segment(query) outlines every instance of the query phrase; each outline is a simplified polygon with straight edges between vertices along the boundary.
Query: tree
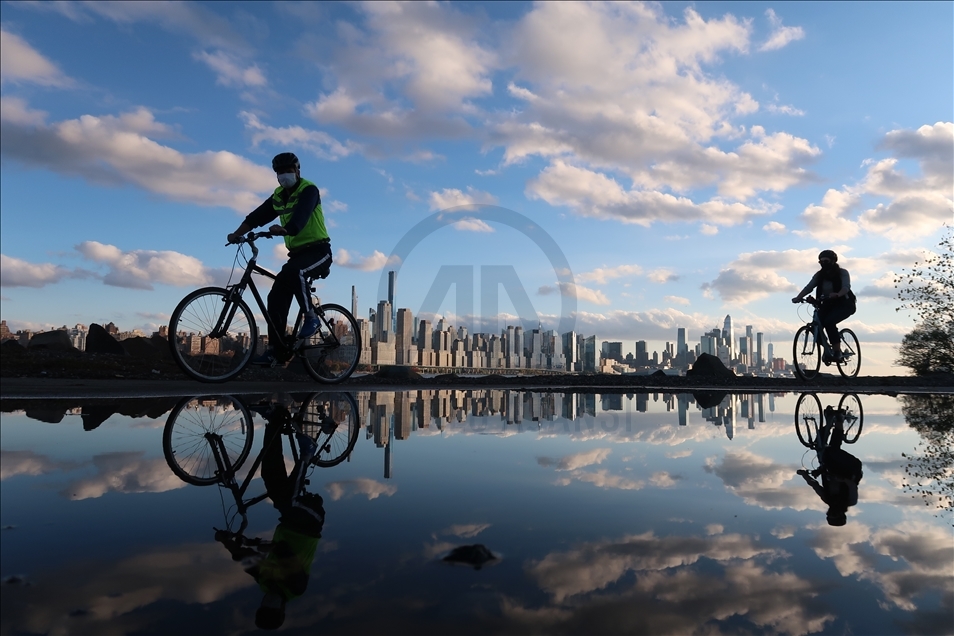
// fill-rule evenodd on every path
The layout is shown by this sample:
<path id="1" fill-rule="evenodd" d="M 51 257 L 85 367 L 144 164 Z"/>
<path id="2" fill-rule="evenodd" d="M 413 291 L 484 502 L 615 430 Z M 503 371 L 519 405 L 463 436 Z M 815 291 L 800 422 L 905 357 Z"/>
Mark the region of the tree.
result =
<path id="1" fill-rule="evenodd" d="M 945 233 L 938 246 L 938 251 L 915 263 L 911 270 L 905 270 L 896 278 L 895 283 L 901 303 L 897 310 L 909 310 L 915 314 L 918 324 L 902 341 L 897 363 L 910 368 L 918 375 L 940 372 L 954 373 L 954 227 L 947 224 Z"/>

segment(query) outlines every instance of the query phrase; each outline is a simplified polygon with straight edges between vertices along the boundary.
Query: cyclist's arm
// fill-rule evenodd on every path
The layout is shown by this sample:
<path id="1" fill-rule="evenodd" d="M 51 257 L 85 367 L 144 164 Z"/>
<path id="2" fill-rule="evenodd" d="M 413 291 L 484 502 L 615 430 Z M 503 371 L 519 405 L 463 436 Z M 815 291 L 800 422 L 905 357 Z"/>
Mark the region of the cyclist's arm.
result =
<path id="1" fill-rule="evenodd" d="M 234 232 L 228 236 L 229 242 L 233 242 L 238 238 L 243 236 L 253 229 L 264 225 L 277 218 L 278 214 L 274 209 L 270 198 L 268 199 L 247 216 Z"/>
<path id="2" fill-rule="evenodd" d="M 299 195 L 298 201 L 288 222 L 284 224 L 284 229 L 288 235 L 294 236 L 303 230 L 310 218 L 312 213 L 320 202 L 320 195 L 317 186 L 306 186 Z"/>
<path id="3" fill-rule="evenodd" d="M 841 283 L 841 287 L 840 291 L 835 294 L 836 297 L 843 297 L 847 295 L 851 292 L 850 281 L 850 277 L 849 273 L 846 269 L 842 268 L 840 270 Z"/>
<path id="4" fill-rule="evenodd" d="M 816 272 L 808 284 L 801 290 L 797 296 L 793 298 L 793 302 L 799 302 L 808 294 L 818 285 L 819 279 L 820 274 Z"/>

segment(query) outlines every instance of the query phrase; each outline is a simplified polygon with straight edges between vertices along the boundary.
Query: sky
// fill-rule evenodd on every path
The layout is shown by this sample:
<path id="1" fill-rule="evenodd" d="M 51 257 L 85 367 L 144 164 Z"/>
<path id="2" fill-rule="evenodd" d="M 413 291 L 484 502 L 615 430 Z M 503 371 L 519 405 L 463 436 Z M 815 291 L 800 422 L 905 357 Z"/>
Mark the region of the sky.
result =
<path id="1" fill-rule="evenodd" d="M 954 11 L 952 3 L 674 3 L 656 4 L 490 3 L 283 3 L 18 2 L 0 4 L 0 166 L 0 294 L 2 317 L 13 331 L 114 321 L 121 329 L 158 330 L 187 291 L 227 282 L 237 253 L 224 239 L 277 185 L 269 163 L 275 153 L 293 150 L 301 159 L 303 177 L 319 185 L 336 264 L 317 292 L 323 301 L 349 305 L 354 285 L 362 314 L 378 302 L 388 269 L 398 270 L 396 305 L 419 313 L 429 292 L 450 278 L 456 281 L 435 313 L 478 329 L 493 317 L 480 285 L 501 272 L 513 272 L 541 325 L 624 342 L 626 353 L 641 339 L 657 350 L 685 326 L 690 344 L 731 314 L 737 334 L 750 324 L 775 345 L 776 356 L 790 358 L 791 336 L 803 320 L 789 300 L 810 280 L 820 249 L 835 248 L 859 298 L 858 312 L 843 324 L 855 330 L 863 345 L 863 374 L 903 373 L 892 365 L 900 339 L 914 326 L 912 316 L 898 309 L 893 278 L 935 247 L 954 216 Z M 499 324 L 519 322 L 519 297 L 498 291 Z M 278 268 L 287 254 L 279 242 L 264 245 L 259 263 Z"/>

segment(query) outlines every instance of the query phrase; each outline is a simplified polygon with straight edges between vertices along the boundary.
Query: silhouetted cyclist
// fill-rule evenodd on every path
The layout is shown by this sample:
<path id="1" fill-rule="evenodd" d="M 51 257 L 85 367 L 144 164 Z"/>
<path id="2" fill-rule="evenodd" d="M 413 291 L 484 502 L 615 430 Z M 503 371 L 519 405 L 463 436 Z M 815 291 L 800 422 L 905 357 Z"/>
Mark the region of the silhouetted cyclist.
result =
<path id="1" fill-rule="evenodd" d="M 862 463 L 859 459 L 843 449 L 844 431 L 843 427 L 844 411 L 835 409 L 830 405 L 824 410 L 825 423 L 818 435 L 816 449 L 818 461 L 818 468 L 809 472 L 803 469 L 797 471 L 829 507 L 825 517 L 830 526 L 845 526 L 847 519 L 847 511 L 849 507 L 858 504 L 858 485 L 863 476 Z M 821 485 L 815 478 L 821 475 Z M 831 439 L 827 440 L 830 433 Z"/>
<path id="2" fill-rule="evenodd" d="M 245 569 L 256 581 L 265 594 L 256 613 L 255 624 L 261 629 L 276 629 L 284 623 L 286 602 L 301 596 L 307 588 L 310 570 L 321 534 L 325 516 L 322 497 L 304 490 L 307 469 L 317 449 L 313 439 L 301 433 L 295 435 L 301 453 L 290 476 L 286 470 L 282 449 L 282 430 L 292 416 L 284 406 L 272 404 L 264 414 L 267 423 L 265 433 L 262 468 L 262 475 L 268 496 L 282 516 L 270 542 L 247 538 L 240 534 L 217 532 L 216 539 L 222 542 L 237 561 L 242 561 Z"/>

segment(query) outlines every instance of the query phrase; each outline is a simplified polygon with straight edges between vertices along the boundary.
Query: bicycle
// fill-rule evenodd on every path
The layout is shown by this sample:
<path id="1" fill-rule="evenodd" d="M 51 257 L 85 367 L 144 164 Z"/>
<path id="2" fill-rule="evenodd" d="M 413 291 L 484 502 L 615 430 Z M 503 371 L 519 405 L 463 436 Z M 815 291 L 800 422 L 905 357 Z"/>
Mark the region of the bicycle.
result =
<path id="1" fill-rule="evenodd" d="M 262 500 L 265 494 L 247 501 L 242 498 L 261 463 L 265 448 L 253 464 L 241 486 L 236 482 L 236 472 L 248 458 L 253 442 L 253 421 L 250 408 L 239 398 L 229 395 L 185 397 L 171 411 L 163 431 L 163 453 L 172 472 L 187 483 L 199 486 L 219 484 L 232 491 L 240 511 Z M 360 427 L 357 403 L 349 393 L 311 393 L 304 398 L 296 413 L 283 422 L 281 433 L 288 438 L 296 464 L 299 457 L 296 435 L 302 434 L 314 440 L 316 450 L 310 463 L 321 468 L 335 466 L 349 457 L 356 443 Z"/>
<path id="2" fill-rule="evenodd" d="M 812 319 L 796 331 L 793 343 L 793 361 L 796 373 L 802 380 L 810 380 L 816 377 L 824 358 L 826 366 L 832 362 L 836 363 L 840 374 L 844 377 L 856 377 L 859 373 L 861 361 L 861 348 L 857 337 L 852 330 L 846 328 L 839 331 L 841 358 L 829 361 L 825 353 L 827 340 L 818 317 L 819 302 L 810 296 L 800 301 L 814 306 Z"/>
<path id="3" fill-rule="evenodd" d="M 252 249 L 252 258 L 246 258 L 244 274 L 237 284 L 198 289 L 185 297 L 174 310 L 168 328 L 168 339 L 173 359 L 188 376 L 203 382 L 223 382 L 238 376 L 249 363 L 258 346 L 258 326 L 250 308 L 242 298 L 246 289 L 251 289 L 254 298 L 267 324 L 275 330 L 265 303 L 252 278 L 253 272 L 274 280 L 277 276 L 257 264 L 259 250 L 255 243 L 257 239 L 275 236 L 268 232 L 251 232 L 239 241 L 235 262 L 246 256 L 242 247 L 247 243 Z M 311 302 L 320 324 L 314 335 L 303 339 L 295 335 L 288 337 L 285 343 L 290 358 L 297 355 L 312 378 L 321 383 L 339 383 L 348 378 L 357 368 L 361 349 L 360 332 L 356 320 L 348 310 L 338 304 L 322 304 L 312 295 Z M 298 334 L 304 319 L 304 313 L 300 308 L 292 333 Z"/>
<path id="4" fill-rule="evenodd" d="M 824 411 L 822 410 L 821 401 L 815 393 L 802 393 L 796 403 L 795 416 L 796 433 L 802 445 L 810 449 L 818 451 L 826 444 L 831 426 L 823 420 Z M 863 426 L 863 410 L 861 401 L 857 394 L 842 394 L 836 413 L 841 419 L 844 443 L 851 444 L 855 443 L 860 436 Z"/>

